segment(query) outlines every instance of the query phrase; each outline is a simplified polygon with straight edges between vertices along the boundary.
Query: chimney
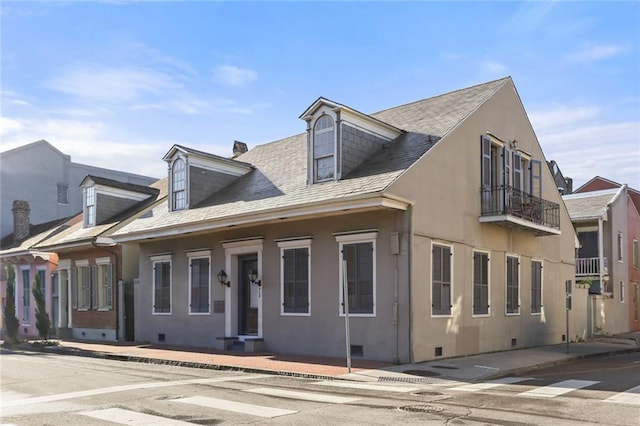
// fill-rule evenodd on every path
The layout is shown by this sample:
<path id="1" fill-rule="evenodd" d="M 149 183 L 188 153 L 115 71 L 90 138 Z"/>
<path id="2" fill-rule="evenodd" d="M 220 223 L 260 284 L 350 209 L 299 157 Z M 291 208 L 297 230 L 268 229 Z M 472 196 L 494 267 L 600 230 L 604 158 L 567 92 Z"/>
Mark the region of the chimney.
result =
<path id="1" fill-rule="evenodd" d="M 234 141 L 233 150 L 233 154 L 232 158 L 235 158 L 244 153 L 248 151 L 248 148 L 246 143 L 238 141 Z"/>
<path id="2" fill-rule="evenodd" d="M 565 179 L 566 192 L 569 194 L 573 193 L 573 182 L 572 178 L 568 177 Z"/>
<path id="3" fill-rule="evenodd" d="M 14 222 L 14 233 L 13 237 L 15 243 L 22 240 L 29 236 L 30 230 L 30 209 L 28 201 L 18 200 L 14 200 L 12 209 Z"/>

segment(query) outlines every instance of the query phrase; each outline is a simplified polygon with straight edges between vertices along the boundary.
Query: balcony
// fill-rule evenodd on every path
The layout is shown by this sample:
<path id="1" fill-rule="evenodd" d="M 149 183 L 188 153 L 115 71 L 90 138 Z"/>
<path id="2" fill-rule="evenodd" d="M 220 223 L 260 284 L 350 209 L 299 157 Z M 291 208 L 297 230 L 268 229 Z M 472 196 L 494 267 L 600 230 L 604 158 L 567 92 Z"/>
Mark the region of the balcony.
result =
<path id="1" fill-rule="evenodd" d="M 588 258 L 576 258 L 576 277 L 598 277 L 600 274 L 600 257 L 592 257 Z M 608 271 L 607 270 L 607 258 L 604 258 L 604 264 L 603 275 L 607 275 Z"/>
<path id="2" fill-rule="evenodd" d="M 560 227 L 559 205 L 550 201 L 539 198 L 510 186 L 502 185 L 481 190 L 481 212 L 480 223 L 495 223 L 506 227 L 531 231 L 540 236 L 549 235 L 557 235 L 561 234 Z"/>

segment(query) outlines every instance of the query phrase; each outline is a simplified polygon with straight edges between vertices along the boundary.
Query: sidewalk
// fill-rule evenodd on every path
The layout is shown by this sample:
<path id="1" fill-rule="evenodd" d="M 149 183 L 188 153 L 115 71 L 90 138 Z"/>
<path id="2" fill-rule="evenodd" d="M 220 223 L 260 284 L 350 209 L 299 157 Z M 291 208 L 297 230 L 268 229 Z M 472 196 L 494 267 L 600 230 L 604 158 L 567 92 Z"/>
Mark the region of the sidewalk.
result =
<path id="1" fill-rule="evenodd" d="M 492 379 L 548 366 L 571 362 L 580 359 L 617 353 L 640 351 L 640 331 L 616 336 L 599 338 L 591 341 L 570 344 L 568 354 L 563 344 L 436 360 L 414 364 L 396 365 L 389 363 L 356 359 L 352 359 L 352 373 L 348 373 L 345 359 L 314 356 L 301 356 L 284 354 L 219 352 L 211 349 L 142 344 L 93 342 L 68 340 L 60 341 L 58 346 L 38 347 L 31 345 L 22 345 L 2 350 L 18 351 L 40 350 L 44 352 L 77 355 L 136 362 L 159 363 L 192 367 L 226 370 L 240 370 L 250 372 L 297 376 L 302 377 L 376 382 L 380 381 L 393 382 L 436 383 L 445 380 L 471 382 Z"/>

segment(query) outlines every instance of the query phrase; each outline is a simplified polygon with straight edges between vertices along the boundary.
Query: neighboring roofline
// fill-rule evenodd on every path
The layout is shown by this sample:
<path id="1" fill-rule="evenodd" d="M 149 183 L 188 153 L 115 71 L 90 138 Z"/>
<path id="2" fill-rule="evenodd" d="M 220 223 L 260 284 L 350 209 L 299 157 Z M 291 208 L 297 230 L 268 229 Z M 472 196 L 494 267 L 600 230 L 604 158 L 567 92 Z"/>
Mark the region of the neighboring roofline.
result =
<path id="1" fill-rule="evenodd" d="M 72 241 L 64 243 L 49 245 L 38 246 L 38 251 L 49 252 L 59 252 L 64 251 L 70 249 L 78 249 L 89 248 L 93 247 L 92 243 L 99 237 L 102 233 L 92 237 Z M 106 232 L 106 230 L 102 232 Z"/>
<path id="2" fill-rule="evenodd" d="M 632 192 L 640 195 L 640 190 L 637 190 L 631 187 L 627 184 L 621 184 L 615 181 L 597 175 L 582 185 L 573 192 L 579 192 L 580 190 L 596 180 L 600 180 L 618 187 L 625 185 L 627 186 L 629 192 Z M 614 188 L 609 188 L 612 189 Z M 592 192 L 594 191 L 589 191 Z"/>
<path id="3" fill-rule="evenodd" d="M 46 145 L 57 153 L 61 156 L 66 158 L 70 160 L 71 156 L 62 152 L 45 139 L 40 140 L 23 145 L 1 152 L 0 151 L 0 156 L 4 156 L 6 154 L 11 154 L 19 151 L 28 149 L 37 145 Z"/>
<path id="4" fill-rule="evenodd" d="M 211 220 L 183 223 L 161 228 L 157 228 L 150 230 L 135 231 L 120 235 L 109 235 L 115 242 L 120 243 L 156 238 L 163 238 L 176 236 L 188 233 L 206 232 L 229 227 L 255 225 L 261 223 L 299 219 L 302 217 L 324 215 L 334 215 L 347 210 L 366 211 L 381 208 L 400 210 L 406 210 L 414 202 L 392 194 L 386 194 L 382 192 L 363 194 L 339 199 L 325 200 L 321 202 L 273 208 L 261 211 L 231 215 Z"/>

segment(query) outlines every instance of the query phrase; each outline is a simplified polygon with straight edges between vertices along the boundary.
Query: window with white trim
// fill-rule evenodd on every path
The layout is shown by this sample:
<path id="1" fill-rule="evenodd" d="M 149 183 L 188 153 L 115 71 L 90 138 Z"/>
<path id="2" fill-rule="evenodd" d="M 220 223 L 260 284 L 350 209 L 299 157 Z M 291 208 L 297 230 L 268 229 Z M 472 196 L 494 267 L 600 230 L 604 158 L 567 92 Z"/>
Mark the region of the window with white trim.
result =
<path id="1" fill-rule="evenodd" d="M 447 316 L 451 315 L 452 307 L 452 275 L 453 251 L 451 246 L 438 244 L 432 244 L 432 251 L 432 315 L 437 316 Z"/>
<path id="2" fill-rule="evenodd" d="M 310 251 L 311 239 L 278 242 L 281 254 L 281 302 L 282 308 L 281 313 L 284 315 L 306 315 L 310 314 L 310 301 L 311 285 L 310 264 L 311 260 Z"/>
<path id="3" fill-rule="evenodd" d="M 30 271 L 29 269 L 23 269 L 22 272 L 23 299 L 22 312 L 22 319 L 23 323 L 28 324 L 30 320 L 31 294 Z"/>
<path id="4" fill-rule="evenodd" d="M 531 314 L 540 314 L 542 311 L 542 301 L 543 283 L 542 272 L 543 266 L 541 261 L 532 260 L 531 265 Z"/>
<path id="5" fill-rule="evenodd" d="M 109 258 L 103 259 L 96 259 L 97 269 L 97 308 L 101 310 L 109 310 L 113 308 L 113 268 Z"/>
<path id="6" fill-rule="evenodd" d="M 84 223 L 85 227 L 94 226 L 96 218 L 96 208 L 95 204 L 96 202 L 95 187 L 91 186 L 85 188 L 84 195 Z"/>
<path id="7" fill-rule="evenodd" d="M 90 309 L 91 303 L 91 273 L 88 261 L 76 261 L 76 270 L 75 277 L 76 275 L 77 298 L 78 296 L 77 305 L 78 310 L 86 310 Z"/>
<path id="8" fill-rule="evenodd" d="M 152 298 L 153 314 L 171 314 L 172 295 L 171 292 L 172 288 L 171 269 L 171 256 L 159 256 L 151 258 L 152 262 L 153 284 Z"/>
<path id="9" fill-rule="evenodd" d="M 519 257 L 507 256 L 506 265 L 506 314 L 519 314 L 520 309 L 519 286 Z"/>
<path id="10" fill-rule="evenodd" d="M 473 315 L 489 315 L 489 253 L 484 252 L 474 251 L 473 254 Z"/>
<path id="11" fill-rule="evenodd" d="M 172 194 L 171 198 L 172 210 L 181 210 L 186 208 L 186 167 L 185 160 L 181 158 L 177 158 L 173 163 L 172 168 L 172 178 L 171 182 Z"/>
<path id="12" fill-rule="evenodd" d="M 346 265 L 347 292 L 349 315 L 375 316 L 376 288 L 376 240 L 377 232 L 369 232 L 371 233 L 339 235 L 335 238 L 339 242 L 340 262 L 339 268 L 340 276 L 339 283 L 343 283 L 344 271 L 343 269 Z M 340 293 L 340 313 L 344 315 L 344 297 L 341 284 Z"/>
<path id="13" fill-rule="evenodd" d="M 39 285 L 42 296 L 46 298 L 46 270 L 44 269 L 38 269 L 37 271 L 37 275 L 39 280 Z"/>
<path id="14" fill-rule="evenodd" d="M 335 172 L 335 128 L 333 119 L 327 115 L 323 115 L 314 123 L 313 140 L 313 156 L 314 182 L 319 182 L 333 179 Z"/>
<path id="15" fill-rule="evenodd" d="M 189 314 L 210 314 L 210 293 L 211 289 L 210 258 L 209 251 L 206 251 L 206 254 L 201 252 L 197 253 L 187 253 L 189 260 Z"/>
<path id="16" fill-rule="evenodd" d="M 619 262 L 623 262 L 623 234 L 620 232 L 618 232 L 617 237 L 617 259 Z"/>

